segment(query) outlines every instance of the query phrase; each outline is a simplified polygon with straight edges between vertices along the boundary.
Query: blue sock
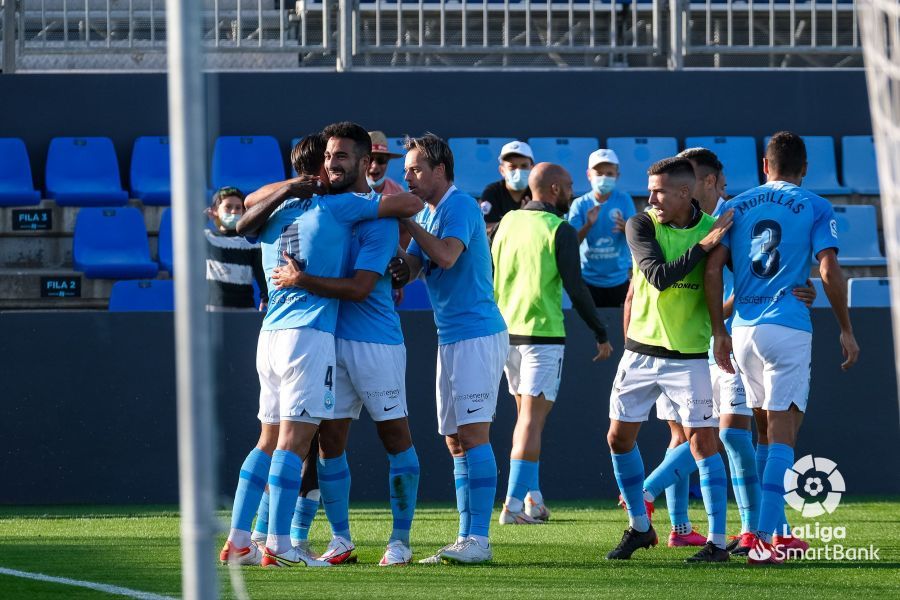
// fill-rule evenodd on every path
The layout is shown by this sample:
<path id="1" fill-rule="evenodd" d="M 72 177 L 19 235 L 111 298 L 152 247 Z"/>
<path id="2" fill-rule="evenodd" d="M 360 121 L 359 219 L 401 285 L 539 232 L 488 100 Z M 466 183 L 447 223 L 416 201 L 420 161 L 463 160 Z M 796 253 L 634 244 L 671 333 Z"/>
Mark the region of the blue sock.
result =
<path id="1" fill-rule="evenodd" d="M 414 445 L 405 451 L 395 454 L 388 454 L 390 465 L 389 478 L 390 500 L 393 519 L 393 528 L 390 540 L 398 540 L 409 546 L 410 530 L 415 511 L 420 473 L 420 467 L 418 457 Z"/>
<path id="2" fill-rule="evenodd" d="M 709 457 L 697 461 L 698 469 L 700 475 L 701 491 L 708 518 L 709 528 L 708 540 L 724 550 L 726 543 L 727 481 L 724 463 L 720 454 L 717 453 Z"/>
<path id="3" fill-rule="evenodd" d="M 512 459 L 510 462 L 510 471 L 508 485 L 508 489 L 505 503 L 508 509 L 512 512 L 519 512 L 523 509 L 525 496 L 529 492 L 529 488 L 533 485 L 537 478 L 538 463 L 524 460 Z"/>
<path id="4" fill-rule="evenodd" d="M 629 452 L 622 454 L 611 453 L 613 467 L 616 481 L 626 505 L 631 526 L 641 532 L 649 530 L 650 525 L 644 502 L 643 491 L 642 487 L 644 482 L 644 467 L 638 446 L 635 444 L 634 448 Z"/>
<path id="5" fill-rule="evenodd" d="M 467 461 L 465 456 L 453 457 L 454 465 L 454 473 L 457 507 L 459 514 L 459 528 L 458 537 L 464 539 L 468 537 L 470 530 L 469 491 L 469 481 Z"/>
<path id="6" fill-rule="evenodd" d="M 247 547 L 250 542 L 250 532 L 253 520 L 264 492 L 272 458 L 260 449 L 254 448 L 247 456 L 240 469 L 239 479 L 235 494 L 229 540 L 239 547 Z"/>
<path id="7" fill-rule="evenodd" d="M 345 452 L 338 457 L 330 459 L 318 458 L 318 478 L 323 505 L 334 536 L 340 536 L 351 541 L 349 518 L 349 495 L 351 483 L 351 477 Z"/>
<path id="8" fill-rule="evenodd" d="M 654 499 L 659 497 L 665 490 L 674 484 L 678 484 L 683 481 L 686 487 L 689 483 L 690 475 L 696 471 L 697 465 L 691 453 L 689 442 L 685 442 L 673 449 L 667 449 L 664 460 L 646 479 L 643 484 L 643 490 L 647 491 Z M 687 491 L 684 496 L 686 503 Z M 673 507 L 669 506 L 670 512 Z"/>
<path id="9" fill-rule="evenodd" d="M 465 453 L 469 476 L 469 510 L 471 517 L 470 536 L 479 536 L 488 537 L 497 484 L 497 466 L 493 450 L 490 442 L 470 449 Z"/>
<path id="10" fill-rule="evenodd" d="M 313 521 L 318 511 L 320 501 L 318 489 L 309 493 L 314 495 L 314 499 L 308 496 L 300 496 L 297 500 L 292 521 L 290 534 L 292 543 L 302 542 L 308 540 L 309 532 Z"/>
<path id="11" fill-rule="evenodd" d="M 689 443 L 686 442 L 673 449 L 666 449 L 666 458 L 660 466 L 648 479 L 655 488 L 654 474 L 661 469 L 671 455 L 672 457 L 666 471 L 660 479 L 674 477 L 675 482 L 665 488 L 665 496 L 671 524 L 675 532 L 684 535 L 690 534 L 692 527 L 688 513 L 690 491 L 690 477 L 697 465 L 690 451 Z M 689 457 L 693 468 L 686 463 Z"/>
<path id="12" fill-rule="evenodd" d="M 769 542 L 773 533 L 782 534 L 780 527 L 784 518 L 784 473 L 794 464 L 794 449 L 785 444 L 774 443 L 769 445 L 767 461 L 761 484 L 762 494 L 758 529 L 760 538 Z"/>
<path id="13" fill-rule="evenodd" d="M 531 495 L 534 502 L 538 504 L 542 504 L 543 500 L 542 493 L 540 489 L 540 479 L 539 475 L 540 467 L 540 461 L 537 460 L 534 475 L 534 480 L 529 487 L 529 492 Z"/>
<path id="14" fill-rule="evenodd" d="M 741 519 L 742 533 L 755 531 L 758 523 L 761 494 L 759 479 L 756 470 L 756 462 L 751 431 L 743 429 L 728 428 L 720 430 L 720 436 L 728 457 L 732 484 Z"/>
<path id="15" fill-rule="evenodd" d="M 265 538 L 267 536 L 269 515 L 269 495 L 268 491 L 264 491 L 257 510 L 257 516 L 254 527 L 253 534 L 261 538 Z"/>
<path id="16" fill-rule="evenodd" d="M 298 454 L 285 450 L 276 450 L 273 455 L 268 479 L 270 500 L 269 523 L 268 535 L 266 545 L 270 550 L 280 554 L 290 549 L 290 528 L 293 511 L 300 488 L 302 461 Z"/>
<path id="17" fill-rule="evenodd" d="M 757 443 L 755 456 L 757 475 L 761 482 L 764 473 L 768 455 L 769 446 L 766 444 L 761 444 Z"/>

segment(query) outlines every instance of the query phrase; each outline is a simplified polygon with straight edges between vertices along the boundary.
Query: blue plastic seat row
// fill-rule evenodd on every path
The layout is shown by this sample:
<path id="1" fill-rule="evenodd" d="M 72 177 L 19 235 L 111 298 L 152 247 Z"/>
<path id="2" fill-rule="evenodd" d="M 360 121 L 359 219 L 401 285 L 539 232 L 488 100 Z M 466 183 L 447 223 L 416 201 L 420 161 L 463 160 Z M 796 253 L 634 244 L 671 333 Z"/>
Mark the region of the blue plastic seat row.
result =
<path id="1" fill-rule="evenodd" d="M 891 306 L 889 278 L 881 277 L 863 277 L 848 279 L 848 306 L 852 308 L 883 308 Z M 817 291 L 817 296 L 812 308 L 830 308 L 830 303 L 824 291 L 824 287 L 821 279 L 813 278 L 812 282 Z"/>

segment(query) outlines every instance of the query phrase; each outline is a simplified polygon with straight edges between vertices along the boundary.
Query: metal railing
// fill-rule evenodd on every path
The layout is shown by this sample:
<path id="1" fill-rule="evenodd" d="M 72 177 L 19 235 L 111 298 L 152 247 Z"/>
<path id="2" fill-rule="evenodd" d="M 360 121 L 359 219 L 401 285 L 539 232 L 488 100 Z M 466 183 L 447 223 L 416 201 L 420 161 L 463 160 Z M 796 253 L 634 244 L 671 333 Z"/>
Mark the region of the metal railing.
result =
<path id="1" fill-rule="evenodd" d="M 648 67 L 676 69 L 698 67 L 862 67 L 855 0 L 536 0 L 189 0 L 203 3 L 203 41 L 207 69 L 279 69 L 318 68 L 342 70 L 384 68 L 436 69 L 443 68 L 571 68 Z M 0 0 L 5 8 L 0 13 L 0 63 L 5 70 L 116 69 L 165 70 L 166 16 L 164 0 Z"/>

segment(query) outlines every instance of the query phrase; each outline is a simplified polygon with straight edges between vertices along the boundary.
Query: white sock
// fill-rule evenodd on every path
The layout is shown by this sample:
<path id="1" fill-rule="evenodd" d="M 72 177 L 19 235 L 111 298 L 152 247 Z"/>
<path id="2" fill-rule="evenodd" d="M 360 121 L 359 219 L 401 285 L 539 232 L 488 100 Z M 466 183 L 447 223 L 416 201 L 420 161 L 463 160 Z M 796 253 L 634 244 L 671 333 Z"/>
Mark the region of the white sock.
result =
<path id="1" fill-rule="evenodd" d="M 712 533 L 708 533 L 707 540 L 717 546 L 718 548 L 723 549 L 726 547 L 726 535 L 723 533 L 718 534 Z"/>
<path id="2" fill-rule="evenodd" d="M 251 542 L 251 533 L 248 531 L 231 528 L 228 539 L 235 546 L 239 548 L 245 548 L 249 546 Z"/>
<path id="3" fill-rule="evenodd" d="M 641 516 L 633 517 L 629 517 L 630 526 L 634 528 L 637 532 L 644 532 L 648 531 L 650 527 L 650 523 L 649 519 L 646 514 Z"/>
<path id="4" fill-rule="evenodd" d="M 655 498 L 651 493 L 644 489 L 643 494 L 644 500 L 648 502 L 654 502 Z"/>
<path id="5" fill-rule="evenodd" d="M 319 501 L 321 497 L 320 491 L 319 489 L 315 489 L 308 492 L 305 496 L 308 499 L 312 501 Z"/>
<path id="6" fill-rule="evenodd" d="M 536 505 L 542 505 L 544 502 L 543 497 L 541 492 L 537 490 L 529 491 L 528 496 L 530 496 L 532 502 Z"/>
<path id="7" fill-rule="evenodd" d="M 277 554 L 280 554 L 285 552 L 292 548 L 291 540 L 289 535 L 280 535 L 268 534 L 266 543 L 266 547 Z"/>
<path id="8" fill-rule="evenodd" d="M 460 536 L 459 535 L 456 539 L 456 543 L 459 544 L 465 541 L 467 538 Z"/>
<path id="9" fill-rule="evenodd" d="M 522 511 L 524 507 L 523 501 L 519 499 L 509 496 L 506 497 L 505 504 L 508 511 L 514 513 L 518 513 Z"/>
<path id="10" fill-rule="evenodd" d="M 489 539 L 487 536 L 471 535 L 470 534 L 469 538 L 477 542 L 479 546 L 485 549 L 489 547 Z"/>

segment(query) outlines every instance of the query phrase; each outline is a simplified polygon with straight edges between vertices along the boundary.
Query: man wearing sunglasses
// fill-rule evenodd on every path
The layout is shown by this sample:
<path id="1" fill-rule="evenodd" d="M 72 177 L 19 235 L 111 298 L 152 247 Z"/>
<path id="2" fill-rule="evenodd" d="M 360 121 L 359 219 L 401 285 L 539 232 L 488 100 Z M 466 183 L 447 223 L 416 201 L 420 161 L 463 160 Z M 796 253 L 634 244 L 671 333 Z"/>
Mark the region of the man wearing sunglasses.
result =
<path id="1" fill-rule="evenodd" d="M 381 194 L 393 194 L 405 192 L 402 186 L 386 175 L 389 161 L 403 156 L 402 154 L 390 152 L 387 138 L 383 132 L 378 131 L 369 132 L 372 143 L 372 150 L 371 161 L 367 173 L 367 182 L 374 191 Z"/>

